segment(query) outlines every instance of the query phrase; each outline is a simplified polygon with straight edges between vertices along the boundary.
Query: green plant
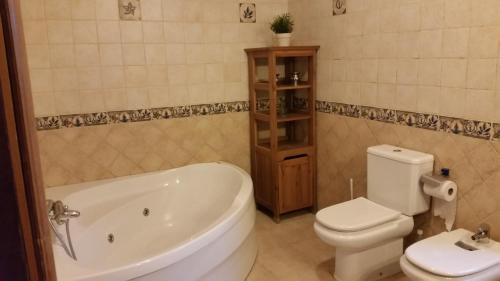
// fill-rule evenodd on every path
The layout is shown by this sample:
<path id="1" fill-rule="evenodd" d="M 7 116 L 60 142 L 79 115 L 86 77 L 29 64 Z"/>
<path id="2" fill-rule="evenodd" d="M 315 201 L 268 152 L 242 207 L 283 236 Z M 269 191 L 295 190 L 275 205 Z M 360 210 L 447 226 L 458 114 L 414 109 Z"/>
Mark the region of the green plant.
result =
<path id="1" fill-rule="evenodd" d="M 288 13 L 284 13 L 284 14 L 276 16 L 273 20 L 270 25 L 270 27 L 273 32 L 277 34 L 284 33 L 291 33 L 293 30 L 294 22 L 292 16 Z"/>

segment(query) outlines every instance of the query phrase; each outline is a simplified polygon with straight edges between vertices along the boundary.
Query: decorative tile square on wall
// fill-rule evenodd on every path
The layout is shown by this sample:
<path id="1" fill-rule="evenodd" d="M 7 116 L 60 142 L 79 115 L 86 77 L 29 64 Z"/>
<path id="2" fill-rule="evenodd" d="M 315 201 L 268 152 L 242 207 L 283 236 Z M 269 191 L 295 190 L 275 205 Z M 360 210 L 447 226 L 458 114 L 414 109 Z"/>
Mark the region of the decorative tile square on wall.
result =
<path id="1" fill-rule="evenodd" d="M 240 3 L 240 22 L 243 23 L 255 23 L 256 21 L 256 4 L 254 3 Z"/>
<path id="2" fill-rule="evenodd" d="M 346 14 L 346 9 L 347 11 L 346 4 L 346 0 L 333 0 L 333 15 L 341 15 Z"/>
<path id="3" fill-rule="evenodd" d="M 118 0 L 119 10 L 120 19 L 123 20 L 134 20 L 136 21 L 141 20 L 141 11 L 140 0 Z"/>

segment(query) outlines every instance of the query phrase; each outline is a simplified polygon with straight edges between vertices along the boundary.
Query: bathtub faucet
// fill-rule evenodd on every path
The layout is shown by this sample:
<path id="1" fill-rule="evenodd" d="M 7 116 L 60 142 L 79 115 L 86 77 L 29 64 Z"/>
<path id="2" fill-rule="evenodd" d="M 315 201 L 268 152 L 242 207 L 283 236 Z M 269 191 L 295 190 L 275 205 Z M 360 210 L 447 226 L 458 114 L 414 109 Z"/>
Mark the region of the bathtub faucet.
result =
<path id="1" fill-rule="evenodd" d="M 59 200 L 58 201 L 48 200 L 46 201 L 47 205 L 48 217 L 51 228 L 57 238 L 68 255 L 75 260 L 77 260 L 75 252 L 73 248 L 71 237 L 69 229 L 69 222 L 70 218 L 75 218 L 80 216 L 80 212 L 76 210 L 70 210 L 68 206 L 63 204 L 63 202 Z M 54 221 L 59 225 L 65 224 L 66 228 L 66 241 L 63 237 L 59 232 L 54 224 Z"/>
<path id="2" fill-rule="evenodd" d="M 63 204 L 63 202 L 59 200 L 57 201 L 48 200 L 47 203 L 49 215 L 49 218 L 56 221 L 57 224 L 60 225 L 64 224 L 67 220 L 71 218 L 75 218 L 80 216 L 80 212 L 76 210 L 69 210 L 68 206 Z"/>

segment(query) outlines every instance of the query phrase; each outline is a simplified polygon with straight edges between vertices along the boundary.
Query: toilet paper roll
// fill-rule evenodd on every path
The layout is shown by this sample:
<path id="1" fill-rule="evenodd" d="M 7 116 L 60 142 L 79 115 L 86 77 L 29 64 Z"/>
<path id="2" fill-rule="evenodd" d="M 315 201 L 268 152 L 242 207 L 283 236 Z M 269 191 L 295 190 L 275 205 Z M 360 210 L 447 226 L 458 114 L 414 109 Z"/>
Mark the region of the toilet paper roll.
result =
<path id="1" fill-rule="evenodd" d="M 425 183 L 423 189 L 425 194 L 435 198 L 450 202 L 456 198 L 457 194 L 457 185 L 453 182 L 448 180 L 443 182 L 438 186 L 426 184 Z"/>
<path id="2" fill-rule="evenodd" d="M 451 231 L 452 228 L 455 221 L 457 204 L 456 205 L 457 190 L 457 186 L 453 181 L 446 180 L 437 185 L 435 184 L 424 183 L 424 188 L 423 186 L 424 193 L 431 196 L 433 201 L 432 205 L 433 211 L 434 216 L 438 216 L 445 220 L 445 225 L 447 230 Z"/>
<path id="3" fill-rule="evenodd" d="M 457 201 L 456 197 L 451 201 L 450 202 L 435 198 L 433 198 L 433 214 L 434 216 L 438 216 L 443 219 L 445 220 L 445 226 L 448 232 L 451 231 L 456 218 Z"/>

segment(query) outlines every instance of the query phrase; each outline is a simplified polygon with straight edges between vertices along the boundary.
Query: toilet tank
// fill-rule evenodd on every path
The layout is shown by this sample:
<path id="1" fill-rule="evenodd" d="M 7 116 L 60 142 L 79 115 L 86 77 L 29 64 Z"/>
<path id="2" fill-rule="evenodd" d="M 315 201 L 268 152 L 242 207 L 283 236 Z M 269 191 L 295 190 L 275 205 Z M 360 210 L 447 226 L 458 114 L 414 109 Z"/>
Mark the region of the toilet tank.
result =
<path id="1" fill-rule="evenodd" d="M 400 212 L 408 216 L 412 216 L 427 211 L 429 208 L 430 197 L 423 193 L 423 189 L 420 180 L 420 175 L 432 173 L 434 159 L 433 155 L 389 145 L 380 145 L 367 148 L 367 183 L 368 199 L 379 204 Z"/>

